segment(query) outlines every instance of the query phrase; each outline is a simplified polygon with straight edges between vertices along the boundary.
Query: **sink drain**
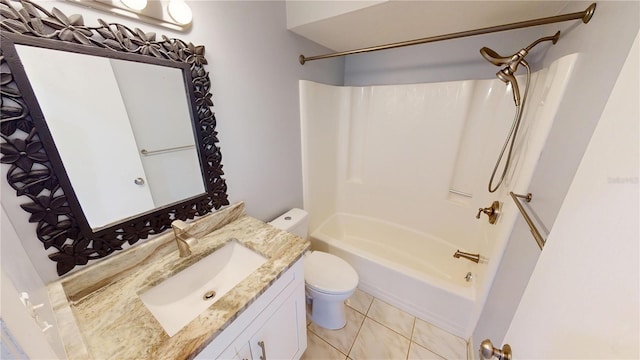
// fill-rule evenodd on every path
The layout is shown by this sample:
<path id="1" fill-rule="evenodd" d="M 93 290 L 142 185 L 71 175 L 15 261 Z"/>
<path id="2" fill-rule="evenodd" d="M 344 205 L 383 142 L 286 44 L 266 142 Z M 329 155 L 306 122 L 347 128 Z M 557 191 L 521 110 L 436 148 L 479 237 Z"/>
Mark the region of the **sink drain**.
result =
<path id="1" fill-rule="evenodd" d="M 215 291 L 207 291 L 203 296 L 203 300 L 209 300 L 215 297 L 216 294 Z"/>

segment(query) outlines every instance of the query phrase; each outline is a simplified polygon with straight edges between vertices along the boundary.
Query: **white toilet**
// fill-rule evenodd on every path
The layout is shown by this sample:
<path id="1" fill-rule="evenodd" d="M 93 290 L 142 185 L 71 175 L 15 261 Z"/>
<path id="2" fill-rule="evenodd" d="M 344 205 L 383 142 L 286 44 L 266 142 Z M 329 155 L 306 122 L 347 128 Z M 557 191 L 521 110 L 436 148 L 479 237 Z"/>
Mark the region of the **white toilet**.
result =
<path id="1" fill-rule="evenodd" d="M 309 314 L 312 321 L 319 326 L 328 329 L 342 329 L 346 324 L 344 301 L 353 294 L 358 284 L 359 277 L 354 268 L 341 258 L 328 253 L 317 251 L 306 253 L 304 261 L 305 284 L 307 300 L 311 302 Z M 308 234 L 308 213 L 300 209 L 293 209 L 268 223 L 271 225 L 306 239 Z"/>

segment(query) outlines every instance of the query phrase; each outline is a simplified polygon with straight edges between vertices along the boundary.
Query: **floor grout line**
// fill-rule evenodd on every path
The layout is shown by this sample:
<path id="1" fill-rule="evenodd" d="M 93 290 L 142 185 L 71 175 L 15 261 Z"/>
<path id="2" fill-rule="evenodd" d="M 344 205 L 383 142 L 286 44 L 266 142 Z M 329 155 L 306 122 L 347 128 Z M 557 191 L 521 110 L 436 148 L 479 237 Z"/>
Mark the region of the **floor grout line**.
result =
<path id="1" fill-rule="evenodd" d="M 349 355 L 345 354 L 322 337 L 321 335 L 317 334 L 310 329 L 311 328 L 307 328 L 308 332 L 310 332 L 324 342 L 337 351 L 341 354 L 347 356 Z"/>
<path id="2" fill-rule="evenodd" d="M 413 334 L 415 329 L 416 319 L 418 318 L 414 317 L 411 331 L 409 347 L 407 350 L 407 352 L 406 359 L 408 360 L 411 348 L 413 341 Z"/>
<path id="3" fill-rule="evenodd" d="M 439 357 L 446 360 L 441 354 L 431 349 L 431 348 L 418 343 L 413 340 L 415 334 L 418 318 L 412 315 L 413 321 L 409 338 L 381 322 L 369 316 L 368 314 L 376 298 L 372 296 L 372 298 L 364 314 L 362 312 L 346 303 L 343 305 L 364 316 L 352 341 L 346 354 L 337 348 L 319 334 L 317 334 L 310 329 L 310 324 L 307 324 L 307 330 L 319 338 L 341 354 L 346 356 L 346 360 L 352 359 L 349 357 L 356 342 L 357 341 L 366 320 L 369 319 L 398 335 L 405 339 L 409 340 L 409 347 L 408 347 L 405 359 L 408 360 L 410 353 L 412 344 L 419 345 Z M 469 358 L 468 341 L 465 341 L 465 355 Z M 392 307 L 393 305 L 384 302 Z M 363 291 L 367 295 L 371 296 L 371 295 Z M 385 302 L 384 301 L 377 299 L 380 301 Z"/>
<path id="4" fill-rule="evenodd" d="M 379 321 L 375 319 L 370 317 L 366 317 L 365 320 L 367 318 L 371 320 L 391 331 L 405 339 L 406 339 L 410 341 L 412 340 L 408 338 L 405 335 L 401 334 L 395 330 L 386 325 Z"/>
<path id="5" fill-rule="evenodd" d="M 347 354 L 347 356 L 348 358 L 350 354 L 357 339 L 363 326 L 365 321 L 367 317 L 366 314 L 365 314 L 363 319 L 357 331 L 353 341 L 352 341 L 351 345 Z M 367 311 L 368 313 L 368 310 Z"/>
<path id="6" fill-rule="evenodd" d="M 373 297 L 369 304 L 369 306 L 367 308 L 365 316 L 367 316 L 372 306 L 374 301 L 377 298 Z"/>
<path id="7" fill-rule="evenodd" d="M 365 309 L 364 317 L 352 342 L 347 355 L 348 358 L 359 335 L 362 328 L 367 317 L 369 311 L 375 298 L 375 297 L 372 296 L 371 300 L 368 305 L 366 311 Z M 361 312 L 350 306 L 345 303 L 345 306 L 348 306 L 358 313 L 362 313 Z M 370 296 L 372 295 L 365 293 L 364 291 L 362 292 L 366 294 Z"/>

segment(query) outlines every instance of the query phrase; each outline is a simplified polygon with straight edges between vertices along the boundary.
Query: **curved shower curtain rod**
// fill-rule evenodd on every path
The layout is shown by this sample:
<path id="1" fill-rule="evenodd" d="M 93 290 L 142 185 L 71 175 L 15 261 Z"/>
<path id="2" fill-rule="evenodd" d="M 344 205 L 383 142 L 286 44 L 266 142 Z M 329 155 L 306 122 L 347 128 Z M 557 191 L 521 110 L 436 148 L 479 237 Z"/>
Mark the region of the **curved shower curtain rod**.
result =
<path id="1" fill-rule="evenodd" d="M 299 58 L 300 65 L 304 65 L 308 61 L 323 59 L 361 53 L 395 48 L 453 39 L 490 33 L 542 25 L 559 22 L 581 19 L 585 24 L 589 22 L 595 11 L 596 7 L 596 3 L 592 3 L 586 10 L 579 12 L 525 21 L 495 26 L 472 30 L 406 41 L 383 45 L 333 53 L 308 57 L 301 54 Z"/>

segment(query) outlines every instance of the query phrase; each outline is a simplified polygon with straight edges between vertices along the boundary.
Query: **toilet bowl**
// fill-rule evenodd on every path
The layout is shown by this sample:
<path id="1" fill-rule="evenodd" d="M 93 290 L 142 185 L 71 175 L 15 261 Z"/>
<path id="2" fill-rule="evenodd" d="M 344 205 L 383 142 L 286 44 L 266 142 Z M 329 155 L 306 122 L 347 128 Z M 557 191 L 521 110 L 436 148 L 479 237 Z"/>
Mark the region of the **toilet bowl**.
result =
<path id="1" fill-rule="evenodd" d="M 328 329 L 340 329 L 346 325 L 346 317 L 344 303 L 355 291 L 359 280 L 358 274 L 346 261 L 334 255 L 318 251 L 314 251 L 305 256 L 304 263 L 306 293 L 311 302 L 308 313 L 312 321 L 319 326 Z"/>
<path id="2" fill-rule="evenodd" d="M 307 298 L 307 313 L 312 322 L 323 328 L 330 329 L 340 329 L 346 325 L 346 318 L 344 302 L 353 294 L 358 284 L 359 276 L 352 266 L 342 259 L 334 255 L 318 251 L 313 251 L 306 254 L 304 260 L 305 291 Z M 275 227 L 292 233 L 303 238 L 307 238 L 308 228 L 308 213 L 300 209 L 293 209 L 268 223 Z"/>

